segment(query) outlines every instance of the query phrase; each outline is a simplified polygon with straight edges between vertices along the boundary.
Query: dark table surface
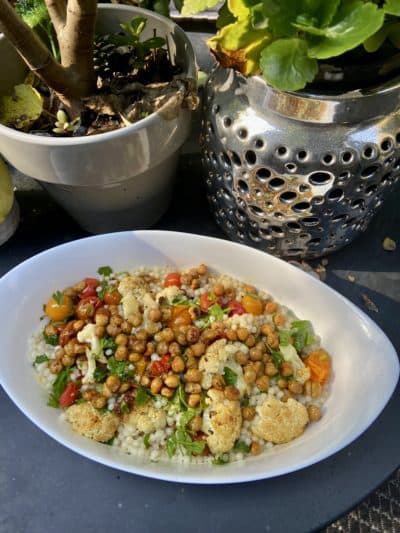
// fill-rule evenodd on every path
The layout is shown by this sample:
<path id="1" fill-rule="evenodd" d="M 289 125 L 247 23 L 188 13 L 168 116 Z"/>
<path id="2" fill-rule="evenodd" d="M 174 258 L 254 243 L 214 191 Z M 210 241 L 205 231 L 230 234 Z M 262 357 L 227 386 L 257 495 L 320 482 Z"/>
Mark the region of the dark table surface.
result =
<path id="1" fill-rule="evenodd" d="M 90 461 L 61 446 L 38 429 L 13 405 L 4 392 L 0 391 L 0 533 L 101 532 L 154 532 L 158 531 L 227 532 L 260 531 L 305 532 L 324 528 L 352 509 L 395 472 L 399 465 L 400 451 L 400 390 L 398 386 L 391 400 L 373 425 L 356 441 L 332 457 L 304 470 L 273 479 L 237 485 L 217 486 L 195 486 L 157 481 L 117 471 Z M 378 306 L 379 312 L 366 311 L 382 328 L 400 353 L 399 303 L 400 299 L 400 246 L 394 253 L 382 249 L 382 241 L 387 236 L 399 241 L 400 213 L 399 208 L 400 188 L 387 201 L 366 232 L 353 243 L 328 258 L 326 282 L 359 306 L 363 306 L 361 294 L 366 294 Z M 27 258 L 47 248 L 88 235 L 40 189 L 32 189 L 29 182 L 20 184 L 16 196 L 21 209 L 21 222 L 16 234 L 0 248 L 0 276 Z M 169 210 L 155 227 L 224 237 L 209 213 L 201 177 L 199 154 L 182 155 L 173 201 Z M 375 524 L 373 529 L 362 529 L 360 525 L 351 531 L 395 531 L 396 526 L 389 515 L 387 527 Z M 349 273 L 355 277 L 354 283 L 348 280 Z"/>

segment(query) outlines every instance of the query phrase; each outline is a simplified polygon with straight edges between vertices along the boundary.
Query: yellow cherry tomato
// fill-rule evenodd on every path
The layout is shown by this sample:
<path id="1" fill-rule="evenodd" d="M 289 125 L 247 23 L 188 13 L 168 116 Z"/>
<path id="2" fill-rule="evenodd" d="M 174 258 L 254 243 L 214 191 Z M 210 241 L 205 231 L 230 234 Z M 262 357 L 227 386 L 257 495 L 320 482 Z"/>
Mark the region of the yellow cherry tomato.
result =
<path id="1" fill-rule="evenodd" d="M 68 296 L 58 291 L 50 298 L 45 307 L 45 313 L 51 320 L 56 321 L 60 321 L 64 320 L 70 316 L 73 312 L 73 304 L 72 299 Z"/>
<path id="2" fill-rule="evenodd" d="M 254 315 L 261 315 L 263 311 L 263 305 L 261 301 L 258 297 L 255 296 L 250 294 L 247 294 L 242 297 L 241 303 L 246 313 L 250 313 Z"/>

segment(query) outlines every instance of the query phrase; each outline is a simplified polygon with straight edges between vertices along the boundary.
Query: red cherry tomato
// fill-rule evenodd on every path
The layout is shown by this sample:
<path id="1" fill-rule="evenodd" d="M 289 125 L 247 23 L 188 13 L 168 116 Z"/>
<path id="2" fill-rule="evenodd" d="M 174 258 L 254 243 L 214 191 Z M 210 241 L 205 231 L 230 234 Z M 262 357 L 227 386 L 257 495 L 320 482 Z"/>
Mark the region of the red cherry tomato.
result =
<path id="1" fill-rule="evenodd" d="M 93 305 L 96 311 L 98 308 L 103 306 L 103 302 L 96 296 L 89 296 L 81 299 L 81 303 L 88 303 Z"/>
<path id="2" fill-rule="evenodd" d="M 210 306 L 211 306 L 216 302 L 216 298 L 213 294 L 208 292 L 205 292 L 200 295 L 200 307 L 203 312 L 207 312 Z"/>
<path id="3" fill-rule="evenodd" d="M 162 356 L 160 360 L 156 360 L 152 362 L 150 370 L 153 377 L 158 376 L 166 372 L 170 369 L 170 358 L 171 358 L 170 354 L 166 354 Z"/>
<path id="4" fill-rule="evenodd" d="M 99 281 L 95 278 L 86 278 L 82 281 L 84 281 L 86 285 L 84 289 L 82 290 L 80 294 L 80 298 L 83 298 L 91 296 L 96 296 L 97 294 L 96 288 L 99 286 Z"/>
<path id="5" fill-rule="evenodd" d="M 70 383 L 67 383 L 66 387 L 60 397 L 59 402 L 60 407 L 65 408 L 69 407 L 71 405 L 75 402 L 78 397 L 79 393 L 79 388 L 77 384 L 73 382 L 68 382 Z"/>
<path id="6" fill-rule="evenodd" d="M 241 315 L 245 313 L 245 310 L 243 306 L 240 302 L 236 300 L 231 300 L 233 301 L 228 302 L 227 307 L 229 307 L 231 310 L 228 316 L 239 315 Z"/>
<path id="7" fill-rule="evenodd" d="M 180 287 L 181 285 L 181 277 L 179 273 L 177 272 L 172 272 L 167 275 L 164 280 L 164 287 L 175 286 Z"/>

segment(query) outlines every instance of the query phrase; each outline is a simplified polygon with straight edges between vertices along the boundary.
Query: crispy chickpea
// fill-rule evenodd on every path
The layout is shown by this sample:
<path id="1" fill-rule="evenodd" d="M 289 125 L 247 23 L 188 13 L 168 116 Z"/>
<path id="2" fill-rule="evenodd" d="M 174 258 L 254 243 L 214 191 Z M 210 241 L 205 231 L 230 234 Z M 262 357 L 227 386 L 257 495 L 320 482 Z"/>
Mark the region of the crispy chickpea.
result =
<path id="1" fill-rule="evenodd" d="M 106 330 L 105 326 L 96 325 L 94 329 L 94 332 L 96 336 L 100 338 L 104 336 L 106 332 Z"/>
<path id="2" fill-rule="evenodd" d="M 190 394 L 197 394 L 201 392 L 201 386 L 199 383 L 189 382 L 185 384 L 185 392 L 189 393 Z"/>
<path id="3" fill-rule="evenodd" d="M 141 382 L 140 380 L 142 386 L 147 387 L 149 386 L 151 381 L 149 377 L 147 375 L 143 375 L 141 378 Z"/>
<path id="4" fill-rule="evenodd" d="M 91 401 L 95 396 L 97 394 L 95 390 L 91 389 L 87 390 L 82 393 L 82 398 L 87 401 Z"/>
<path id="5" fill-rule="evenodd" d="M 144 329 L 139 329 L 135 334 L 136 339 L 142 341 L 147 341 L 148 337 L 148 332 Z"/>
<path id="6" fill-rule="evenodd" d="M 254 361 L 261 361 L 263 358 L 263 354 L 259 348 L 255 347 L 254 347 L 250 349 L 249 354 L 251 360 Z"/>
<path id="7" fill-rule="evenodd" d="M 188 343 L 193 344 L 197 343 L 199 339 L 200 335 L 200 329 L 195 326 L 190 326 L 187 331 L 186 334 L 186 338 L 188 342 Z"/>
<path id="8" fill-rule="evenodd" d="M 180 355 L 181 353 L 181 349 L 180 345 L 176 342 L 175 341 L 171 343 L 170 343 L 168 347 L 168 353 L 172 356 Z"/>
<path id="9" fill-rule="evenodd" d="M 146 350 L 146 342 L 142 340 L 135 340 L 137 341 L 133 341 L 131 346 L 132 350 L 132 351 L 137 352 L 143 354 Z"/>
<path id="10" fill-rule="evenodd" d="M 112 316 L 111 316 L 110 320 L 110 324 L 114 325 L 119 327 L 122 323 L 123 321 L 123 319 L 120 315 L 116 314 Z"/>
<path id="11" fill-rule="evenodd" d="M 225 386 L 224 393 L 225 397 L 229 400 L 239 400 L 240 398 L 240 392 L 236 387 L 232 386 L 227 386 L 226 388 Z"/>
<path id="12" fill-rule="evenodd" d="M 168 344 L 164 341 L 160 341 L 162 342 L 157 343 L 156 349 L 156 353 L 157 353 L 160 355 L 164 355 L 168 353 Z"/>
<path id="13" fill-rule="evenodd" d="M 101 409 L 105 406 L 107 402 L 107 398 L 99 394 L 97 394 L 91 401 L 92 405 L 97 409 Z"/>
<path id="14" fill-rule="evenodd" d="M 195 357 L 191 355 L 192 356 L 188 356 L 186 362 L 186 366 L 188 369 L 197 368 L 198 364 L 198 362 Z"/>
<path id="15" fill-rule="evenodd" d="M 196 432 L 200 431 L 202 426 L 202 417 L 197 415 L 192 418 L 193 419 L 189 422 L 188 426 L 191 431 Z"/>
<path id="16" fill-rule="evenodd" d="M 288 362 L 283 362 L 280 367 L 280 372 L 282 376 L 287 377 L 293 375 L 293 369 L 292 365 Z"/>
<path id="17" fill-rule="evenodd" d="M 147 364 L 146 360 L 143 358 L 141 359 L 135 363 L 135 368 L 136 372 L 138 375 L 142 375 L 144 372 L 146 368 Z"/>
<path id="18" fill-rule="evenodd" d="M 118 390 L 119 393 L 124 393 L 128 391 L 131 387 L 131 383 L 127 382 L 125 382 L 121 384 Z"/>
<path id="19" fill-rule="evenodd" d="M 196 357 L 200 357 L 205 353 L 206 347 L 204 343 L 202 342 L 197 342 L 191 346 L 192 351 L 194 356 Z"/>
<path id="20" fill-rule="evenodd" d="M 218 374 L 214 374 L 212 378 L 212 387 L 218 390 L 223 390 L 225 386 L 225 382 L 222 375 Z"/>
<path id="21" fill-rule="evenodd" d="M 178 332 L 176 336 L 176 341 L 182 346 L 188 345 L 187 344 L 186 335 L 182 332 Z"/>
<path id="22" fill-rule="evenodd" d="M 162 337 L 162 341 L 163 340 L 168 343 L 173 342 L 175 339 L 175 335 L 174 331 L 170 328 L 165 328 L 161 333 Z"/>
<path id="23" fill-rule="evenodd" d="M 268 314 L 272 314 L 276 312 L 278 308 L 278 304 L 276 302 L 270 301 L 266 303 L 265 308 L 265 313 Z"/>
<path id="24" fill-rule="evenodd" d="M 128 338 L 126 334 L 122 333 L 121 333 L 117 335 L 115 339 L 115 343 L 119 346 L 126 346 L 128 342 Z"/>
<path id="25" fill-rule="evenodd" d="M 304 395 L 309 396 L 311 396 L 311 381 L 309 380 L 304 383 L 303 391 Z"/>
<path id="26" fill-rule="evenodd" d="M 276 331 L 275 327 L 272 324 L 266 323 L 261 326 L 260 330 L 263 335 L 267 337 L 269 335 L 276 332 Z"/>
<path id="27" fill-rule="evenodd" d="M 320 383 L 316 382 L 311 382 L 311 396 L 312 398 L 316 398 L 320 396 L 322 391 L 322 387 L 321 387 Z"/>
<path id="28" fill-rule="evenodd" d="M 72 288 L 73 290 L 76 294 L 82 292 L 84 288 L 85 290 L 86 284 L 86 282 L 82 280 L 83 281 L 78 282 L 75 284 L 74 284 Z"/>
<path id="29" fill-rule="evenodd" d="M 87 301 L 83 300 L 81 300 L 77 305 L 75 311 L 76 314 L 78 318 L 84 320 L 92 318 L 95 314 L 95 308 L 93 304 Z"/>
<path id="30" fill-rule="evenodd" d="M 106 328 L 107 334 L 113 337 L 116 337 L 121 331 L 121 329 L 117 326 L 112 324 L 108 324 Z"/>
<path id="31" fill-rule="evenodd" d="M 242 341 L 242 342 L 246 341 L 249 336 L 249 332 L 247 328 L 238 328 L 236 332 L 237 334 L 238 340 Z"/>
<path id="32" fill-rule="evenodd" d="M 195 368 L 189 368 L 184 376 L 185 382 L 190 382 L 197 383 L 201 382 L 203 376 L 201 371 Z"/>
<path id="33" fill-rule="evenodd" d="M 193 278 L 189 273 L 183 273 L 181 276 L 181 281 L 182 285 L 189 286 L 190 286 L 191 282 L 192 282 Z"/>
<path id="34" fill-rule="evenodd" d="M 213 330 L 208 328 L 204 330 L 201 335 L 201 339 L 204 343 L 208 344 L 211 343 L 218 337 L 219 333 L 215 330 Z"/>
<path id="35" fill-rule="evenodd" d="M 167 387 L 162 387 L 160 393 L 163 396 L 167 398 L 172 398 L 172 395 L 173 397 L 175 391 Z"/>
<path id="36" fill-rule="evenodd" d="M 127 320 L 131 323 L 133 327 L 137 327 L 141 325 L 143 320 L 142 315 L 139 313 L 135 313 L 133 314 L 128 316 Z"/>
<path id="37" fill-rule="evenodd" d="M 281 400 L 282 402 L 286 402 L 289 398 L 293 398 L 293 394 L 287 389 L 286 388 L 283 392 L 283 394 Z"/>
<path id="38" fill-rule="evenodd" d="M 136 352 L 130 352 L 128 356 L 129 361 L 135 363 L 141 359 L 143 355 Z"/>
<path id="39" fill-rule="evenodd" d="M 262 452 L 262 448 L 260 444 L 258 442 L 254 441 L 253 441 L 250 448 L 250 453 L 255 456 L 260 454 Z"/>
<path id="40" fill-rule="evenodd" d="M 191 306 L 188 310 L 190 316 L 192 320 L 193 321 L 197 320 L 200 316 L 201 315 L 201 311 L 199 307 L 195 306 Z"/>
<path id="41" fill-rule="evenodd" d="M 52 324 L 48 324 L 44 329 L 45 334 L 49 336 L 57 335 L 57 331 L 56 327 Z"/>
<path id="42" fill-rule="evenodd" d="M 201 395 L 197 393 L 193 393 L 195 394 L 190 394 L 187 399 L 188 406 L 193 408 L 195 407 L 200 403 L 201 399 Z"/>
<path id="43" fill-rule="evenodd" d="M 286 389 L 288 385 L 287 380 L 286 380 L 282 378 L 277 380 L 277 386 L 281 389 Z"/>
<path id="44" fill-rule="evenodd" d="M 231 329 L 227 329 L 225 332 L 225 334 L 228 340 L 233 341 L 237 341 L 237 334 L 235 330 Z"/>
<path id="45" fill-rule="evenodd" d="M 146 348 L 144 353 L 145 354 L 143 355 L 148 357 L 152 355 L 155 351 L 156 346 L 155 343 L 150 341 L 146 343 Z"/>
<path id="46" fill-rule="evenodd" d="M 171 367 L 174 372 L 178 373 L 183 372 L 183 371 L 185 368 L 185 364 L 183 359 L 179 356 L 175 356 L 172 360 L 171 363 Z"/>
<path id="47" fill-rule="evenodd" d="M 311 405 L 308 405 L 307 410 L 309 417 L 310 421 L 317 421 L 320 419 L 322 415 L 320 409 L 317 405 L 313 404 L 309 404 Z"/>
<path id="48" fill-rule="evenodd" d="M 170 388 L 174 389 L 178 387 L 180 383 L 180 379 L 178 375 L 174 374 L 170 374 L 172 375 L 167 375 L 164 380 L 165 385 Z"/>
<path id="49" fill-rule="evenodd" d="M 119 313 L 119 306 L 117 305 L 111 304 L 107 306 L 111 316 L 118 315 Z"/>
<path id="50" fill-rule="evenodd" d="M 267 342 L 270 348 L 275 349 L 277 349 L 279 346 L 279 336 L 277 333 L 273 333 L 267 336 Z"/>
<path id="51" fill-rule="evenodd" d="M 276 314 L 274 317 L 274 322 L 277 326 L 281 326 L 285 324 L 286 320 L 286 319 L 283 315 L 279 314 Z"/>
<path id="52" fill-rule="evenodd" d="M 65 354 L 69 355 L 73 355 L 74 353 L 75 338 L 74 340 L 70 340 L 66 345 L 65 343 L 64 350 Z"/>
<path id="53" fill-rule="evenodd" d="M 257 362 L 253 362 L 252 365 L 257 374 L 257 378 L 260 377 L 265 374 L 265 366 L 263 362 L 261 361 L 255 361 Z"/>
<path id="54" fill-rule="evenodd" d="M 75 320 L 73 324 L 73 328 L 75 332 L 79 332 L 84 326 L 85 324 L 84 320 Z"/>
<path id="55" fill-rule="evenodd" d="M 278 372 L 278 370 L 274 363 L 272 362 L 267 362 L 265 365 L 265 372 L 267 376 L 271 377 L 275 376 Z"/>
<path id="56" fill-rule="evenodd" d="M 256 343 L 256 339 L 254 335 L 252 334 L 250 334 L 245 341 L 246 346 L 250 347 L 248 348 L 254 347 Z"/>
<path id="57" fill-rule="evenodd" d="M 113 393 L 112 392 L 107 386 L 105 383 L 104 383 L 101 388 L 101 394 L 107 399 L 111 397 Z"/>
<path id="58" fill-rule="evenodd" d="M 123 361 L 127 359 L 128 357 L 128 348 L 125 346 L 118 346 L 115 352 L 114 356 L 117 361 Z"/>
<path id="59" fill-rule="evenodd" d="M 151 383 L 150 388 L 152 394 L 158 394 L 163 386 L 163 383 L 161 378 L 157 376 L 157 377 L 154 378 Z"/>
<path id="60" fill-rule="evenodd" d="M 235 361 L 239 364 L 243 366 L 246 364 L 247 364 L 249 357 L 248 353 L 241 351 L 243 350 L 238 350 L 235 354 Z"/>
<path id="61" fill-rule="evenodd" d="M 102 310 L 103 311 L 98 310 L 95 315 L 95 324 L 98 326 L 102 326 L 104 327 L 108 325 L 109 321 L 109 314 L 106 309 Z"/>
<path id="62" fill-rule="evenodd" d="M 157 307 L 153 307 L 155 308 L 150 309 L 148 315 L 149 320 L 153 322 L 158 322 L 161 320 L 162 316 L 162 314 L 159 308 Z"/>
<path id="63" fill-rule="evenodd" d="M 255 286 L 248 284 L 244 284 L 243 289 L 243 290 L 245 293 L 256 294 L 257 292 L 257 290 Z"/>
<path id="64" fill-rule="evenodd" d="M 126 334 L 130 334 L 132 331 L 133 326 L 132 325 L 128 320 L 124 320 L 121 324 L 121 331 Z"/>
<path id="65" fill-rule="evenodd" d="M 268 390 L 269 386 L 269 380 L 268 376 L 264 375 L 263 375 L 256 380 L 256 385 L 260 391 L 265 392 Z"/>
<path id="66" fill-rule="evenodd" d="M 255 346 L 262 354 L 263 356 L 266 353 L 267 349 L 265 342 L 261 341 L 259 341 Z"/>
<path id="67" fill-rule="evenodd" d="M 86 345 L 84 344 L 82 344 L 77 341 L 75 341 L 73 347 L 73 351 L 74 355 L 84 354 L 86 351 Z"/>
<path id="68" fill-rule="evenodd" d="M 247 384 L 251 384 L 255 383 L 257 375 L 256 371 L 252 368 L 250 367 L 246 367 L 244 371 L 244 375 L 243 376 L 244 380 Z"/>
<path id="69" fill-rule="evenodd" d="M 207 265 L 203 264 L 200 264 L 197 268 L 197 273 L 202 276 L 208 273 L 208 269 Z"/>
<path id="70" fill-rule="evenodd" d="M 63 366 L 68 367 L 72 366 L 75 362 L 75 357 L 72 355 L 64 354 L 66 355 L 62 356 L 61 361 L 63 365 Z"/>
<path id="71" fill-rule="evenodd" d="M 191 289 L 193 289 L 194 290 L 199 288 L 200 287 L 200 283 L 199 279 L 196 279 L 196 278 L 192 280 L 190 284 Z"/>
<path id="72" fill-rule="evenodd" d="M 249 421 L 253 420 L 256 414 L 256 411 L 254 407 L 252 406 L 246 406 L 242 408 L 242 416 L 244 420 L 248 420 Z"/>
<path id="73" fill-rule="evenodd" d="M 296 394 L 302 394 L 303 390 L 303 385 L 299 382 L 295 380 L 291 380 L 288 385 L 288 389 L 291 393 Z"/>
<path id="74" fill-rule="evenodd" d="M 115 375 L 111 375 L 109 376 L 108 376 L 105 382 L 105 383 L 110 391 L 112 392 L 116 392 L 119 388 L 121 384 L 121 383 L 120 379 L 116 376 Z"/>
<path id="75" fill-rule="evenodd" d="M 212 292 L 213 292 L 215 296 L 219 297 L 224 295 L 225 294 L 225 290 L 224 286 L 220 283 L 216 283 L 213 287 Z"/>

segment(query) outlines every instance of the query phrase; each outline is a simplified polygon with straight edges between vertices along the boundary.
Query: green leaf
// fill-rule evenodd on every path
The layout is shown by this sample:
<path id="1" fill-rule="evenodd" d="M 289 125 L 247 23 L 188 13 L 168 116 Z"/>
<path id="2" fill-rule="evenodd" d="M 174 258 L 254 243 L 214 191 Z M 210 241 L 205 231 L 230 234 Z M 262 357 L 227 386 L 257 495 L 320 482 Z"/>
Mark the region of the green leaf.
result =
<path id="1" fill-rule="evenodd" d="M 312 344 L 314 338 L 312 334 L 312 329 L 310 321 L 293 321 L 291 327 L 291 334 L 294 340 L 293 344 L 299 354 L 306 345 Z"/>
<path id="2" fill-rule="evenodd" d="M 57 291 L 52 294 L 52 298 L 55 300 L 58 305 L 62 305 L 63 304 L 64 296 L 63 292 L 59 291 Z"/>
<path id="3" fill-rule="evenodd" d="M 221 29 L 223 27 L 235 22 L 235 20 L 236 20 L 234 16 L 230 11 L 226 2 L 221 6 L 221 7 L 218 12 L 218 17 L 216 23 L 216 25 L 217 29 Z"/>
<path id="4" fill-rule="evenodd" d="M 275 0 L 264 0 L 263 5 L 263 11 L 264 17 L 268 19 L 268 27 L 275 37 L 289 37 L 295 34 L 296 30 L 291 24 L 295 22 L 296 18 L 300 12 L 300 3 L 295 0 L 281 0 L 278 2 Z"/>
<path id="5" fill-rule="evenodd" d="M 100 339 L 100 346 L 102 351 L 110 350 L 114 353 L 117 347 L 117 346 L 113 337 L 109 336 L 105 336 Z"/>
<path id="6" fill-rule="evenodd" d="M 40 364 L 49 361 L 49 360 L 48 356 L 44 354 L 37 355 L 34 361 L 34 364 Z"/>
<path id="7" fill-rule="evenodd" d="M 208 311 L 208 315 L 214 318 L 216 322 L 217 321 L 223 320 L 228 313 L 229 315 L 230 309 L 231 308 L 222 309 L 222 308 L 218 303 L 214 303 L 213 305 L 209 307 Z"/>
<path id="8" fill-rule="evenodd" d="M 279 344 L 282 345 L 287 345 L 290 343 L 291 337 L 291 330 L 280 330 L 279 333 Z"/>
<path id="9" fill-rule="evenodd" d="M 182 10 L 181 12 L 183 16 L 190 16 L 215 6 L 219 3 L 220 0 L 184 0 Z"/>
<path id="10" fill-rule="evenodd" d="M 223 456 L 217 456 L 212 462 L 213 466 L 214 465 L 222 466 L 225 465 L 229 463 L 229 458 L 227 458 Z"/>
<path id="11" fill-rule="evenodd" d="M 64 367 L 58 374 L 55 380 L 52 385 L 52 390 L 49 397 L 47 405 L 51 407 L 58 408 L 59 406 L 59 402 L 61 395 L 65 389 L 68 382 L 71 371 L 71 367 Z"/>
<path id="12" fill-rule="evenodd" d="M 14 198 L 13 185 L 10 173 L 7 166 L 0 156 L 0 223 L 2 222 L 11 210 L 13 204 Z"/>
<path id="13" fill-rule="evenodd" d="M 57 346 L 59 343 L 58 335 L 48 335 L 44 332 L 43 331 L 43 336 L 46 343 L 53 346 Z"/>
<path id="14" fill-rule="evenodd" d="M 278 368 L 280 367 L 284 360 L 282 355 L 281 353 L 276 351 L 272 351 L 271 353 L 271 357 L 275 366 Z"/>
<path id="15" fill-rule="evenodd" d="M 279 39 L 266 46 L 261 53 L 260 65 L 264 77 L 268 83 L 281 90 L 289 91 L 293 91 L 301 89 L 305 87 L 307 83 L 313 80 L 318 70 L 317 60 L 307 57 L 307 45 L 305 41 L 297 38 L 292 39 Z"/>
<path id="16" fill-rule="evenodd" d="M 103 444 L 111 446 L 113 444 L 115 437 L 110 438 L 108 441 L 103 442 Z"/>
<path id="17" fill-rule="evenodd" d="M 49 15 L 44 0 L 19 0 L 16 2 L 15 9 L 16 11 L 26 23 L 32 28 L 34 28 L 42 24 L 45 24 L 49 19 Z"/>
<path id="18" fill-rule="evenodd" d="M 400 0 L 386 0 L 384 4 L 383 8 L 385 12 L 386 13 L 391 15 L 400 16 Z"/>
<path id="19" fill-rule="evenodd" d="M 102 276 L 107 277 L 111 275 L 113 271 L 113 269 L 109 266 L 103 266 L 98 268 L 97 273 Z"/>
<path id="20" fill-rule="evenodd" d="M 184 430 L 188 424 L 200 411 L 199 409 L 188 408 L 180 417 L 179 422 L 179 427 L 183 428 Z"/>
<path id="21" fill-rule="evenodd" d="M 43 99 L 39 92 L 29 84 L 20 84 L 13 87 L 13 95 L 8 95 L 0 96 L 0 123 L 10 127 L 23 130 L 29 128 L 40 116 L 43 110 Z"/>
<path id="22" fill-rule="evenodd" d="M 238 440 L 235 444 L 233 449 L 236 451 L 244 453 L 249 453 L 250 451 L 250 446 L 245 443 L 245 442 Z"/>
<path id="23" fill-rule="evenodd" d="M 150 433 L 146 434 L 145 434 L 143 438 L 143 442 L 146 449 L 150 448 L 151 444 L 150 443 Z"/>
<path id="24" fill-rule="evenodd" d="M 113 356 L 108 359 L 107 365 L 111 375 L 115 375 L 122 381 L 126 381 L 133 378 L 135 373 L 134 370 L 128 367 L 132 364 L 128 361 L 117 361 Z"/>
<path id="25" fill-rule="evenodd" d="M 233 370 L 228 367 L 224 367 L 224 372 L 223 377 L 226 384 L 227 385 L 231 386 L 235 386 L 236 385 L 238 376 L 237 375 Z"/>
<path id="26" fill-rule="evenodd" d="M 137 390 L 136 396 L 135 399 L 135 404 L 138 408 L 139 407 L 146 404 L 150 399 L 151 395 L 148 390 L 144 387 L 143 386 L 139 386 Z"/>
<path id="27" fill-rule="evenodd" d="M 96 366 L 96 367 L 93 374 L 95 381 L 99 383 L 102 382 L 103 382 L 107 375 L 107 369 L 103 367 Z"/>
<path id="28" fill-rule="evenodd" d="M 361 44 L 380 29 L 384 21 L 384 12 L 374 4 L 370 2 L 365 3 L 360 0 L 353 0 L 342 4 L 333 21 L 332 25 L 323 29 L 324 36 L 314 39 L 309 47 L 308 54 L 310 58 L 324 59 L 340 55 L 356 47 Z M 308 30 L 302 27 L 303 31 Z"/>

